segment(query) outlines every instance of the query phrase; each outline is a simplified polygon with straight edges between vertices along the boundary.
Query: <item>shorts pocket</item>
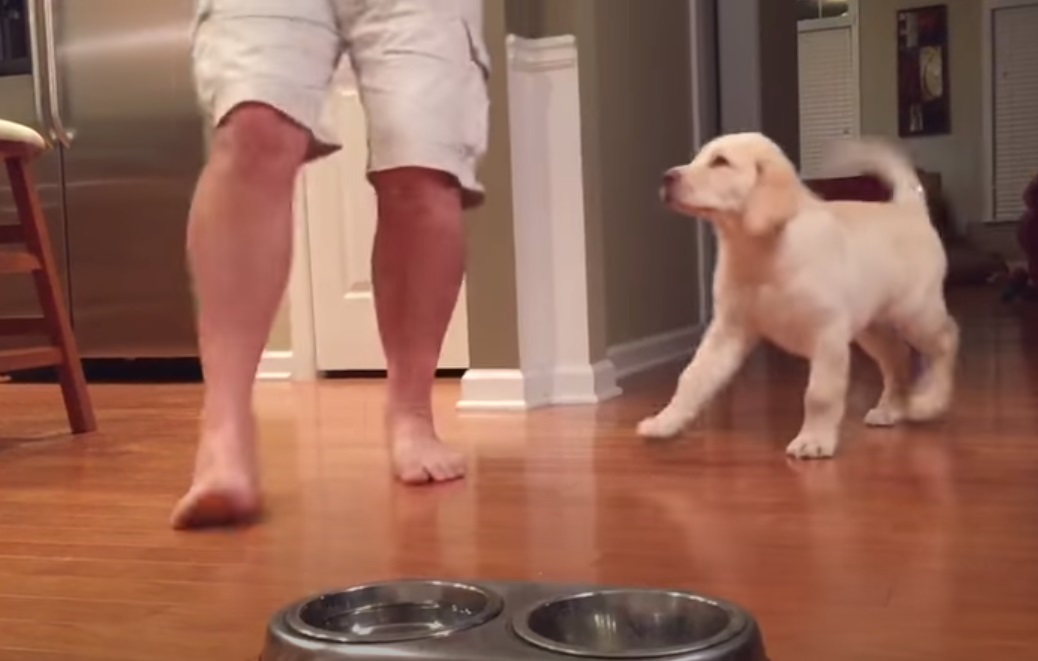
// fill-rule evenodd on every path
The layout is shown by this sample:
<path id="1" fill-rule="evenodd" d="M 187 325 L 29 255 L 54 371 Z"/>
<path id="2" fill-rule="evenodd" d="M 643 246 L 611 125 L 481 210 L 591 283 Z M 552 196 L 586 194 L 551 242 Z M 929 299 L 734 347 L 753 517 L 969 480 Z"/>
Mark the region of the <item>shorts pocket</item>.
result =
<path id="1" fill-rule="evenodd" d="M 491 71 L 491 61 L 482 32 L 481 26 L 476 25 L 469 19 L 463 17 L 462 22 L 464 26 L 468 42 L 470 54 L 474 62 L 478 64 L 483 73 L 484 79 L 489 79 Z"/>

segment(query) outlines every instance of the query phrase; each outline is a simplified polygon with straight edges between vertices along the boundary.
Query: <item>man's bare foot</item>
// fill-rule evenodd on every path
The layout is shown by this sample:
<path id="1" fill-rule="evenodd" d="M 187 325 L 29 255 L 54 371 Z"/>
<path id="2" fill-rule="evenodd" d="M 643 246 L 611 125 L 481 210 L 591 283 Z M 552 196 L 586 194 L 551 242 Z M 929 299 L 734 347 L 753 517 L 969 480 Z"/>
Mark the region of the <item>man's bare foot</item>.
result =
<path id="1" fill-rule="evenodd" d="M 232 434 L 225 436 L 212 434 L 204 436 L 200 446 L 193 484 L 175 507 L 171 519 L 171 525 L 177 530 L 219 526 L 234 526 L 252 523 L 261 513 L 262 503 L 258 485 L 258 477 L 253 454 L 251 437 L 247 441 Z"/>
<path id="2" fill-rule="evenodd" d="M 255 489 L 250 486 L 216 479 L 209 479 L 196 482 L 179 502 L 173 512 L 171 523 L 174 529 L 180 530 L 209 527 L 228 527 L 249 524 L 259 517 L 262 507 L 259 495 Z"/>
<path id="3" fill-rule="evenodd" d="M 396 476 L 401 482 L 412 485 L 445 482 L 462 478 L 466 472 L 466 459 L 462 454 L 444 445 L 437 436 L 432 421 L 421 417 L 399 417 L 388 424 L 394 469 Z"/>

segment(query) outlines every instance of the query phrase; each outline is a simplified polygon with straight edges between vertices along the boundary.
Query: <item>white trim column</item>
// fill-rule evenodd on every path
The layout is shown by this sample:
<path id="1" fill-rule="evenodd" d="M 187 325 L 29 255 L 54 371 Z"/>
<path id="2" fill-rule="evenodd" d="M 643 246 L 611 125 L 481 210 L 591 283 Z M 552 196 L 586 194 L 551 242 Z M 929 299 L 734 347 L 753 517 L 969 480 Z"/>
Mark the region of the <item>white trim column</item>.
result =
<path id="1" fill-rule="evenodd" d="M 594 404 L 621 394 L 611 361 L 590 362 L 589 321 L 579 75 L 577 41 L 572 35 L 527 40 L 510 34 L 507 41 L 507 67 L 511 149 L 520 367 L 514 370 L 469 370 L 463 378 L 460 410 L 524 410 L 547 405 Z"/>

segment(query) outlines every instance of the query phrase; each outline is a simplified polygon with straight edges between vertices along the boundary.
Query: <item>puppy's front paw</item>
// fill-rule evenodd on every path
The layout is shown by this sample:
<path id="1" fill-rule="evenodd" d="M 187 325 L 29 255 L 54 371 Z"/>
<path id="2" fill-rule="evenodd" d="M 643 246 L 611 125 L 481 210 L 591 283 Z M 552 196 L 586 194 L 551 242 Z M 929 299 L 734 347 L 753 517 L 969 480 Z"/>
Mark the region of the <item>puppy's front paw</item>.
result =
<path id="1" fill-rule="evenodd" d="M 891 427 L 896 425 L 904 420 L 905 415 L 902 409 L 896 407 L 890 406 L 879 405 L 869 411 L 865 416 L 864 421 L 867 426 L 876 427 Z"/>
<path id="2" fill-rule="evenodd" d="M 819 459 L 830 458 L 834 456 L 837 443 L 835 437 L 830 438 L 822 436 L 800 434 L 787 446 L 786 453 L 791 457 L 798 459 Z"/>
<path id="3" fill-rule="evenodd" d="M 644 438 L 651 438 L 662 439 L 671 438 L 679 434 L 682 430 L 684 425 L 680 419 L 673 415 L 664 412 L 654 416 L 642 420 L 639 424 L 637 430 L 638 435 Z"/>

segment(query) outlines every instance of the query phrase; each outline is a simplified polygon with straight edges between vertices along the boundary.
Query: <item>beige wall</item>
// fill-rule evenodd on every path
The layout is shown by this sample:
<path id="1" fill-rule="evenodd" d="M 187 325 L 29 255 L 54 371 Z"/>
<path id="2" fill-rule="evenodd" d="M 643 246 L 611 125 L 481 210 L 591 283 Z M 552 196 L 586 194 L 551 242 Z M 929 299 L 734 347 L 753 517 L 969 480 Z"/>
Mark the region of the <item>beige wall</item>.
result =
<path id="1" fill-rule="evenodd" d="M 593 31 L 593 40 L 581 52 L 583 69 L 591 89 L 584 97 L 584 118 L 594 119 L 585 149 L 591 183 L 589 194 L 599 198 L 590 207 L 590 221 L 600 224 L 605 304 L 605 346 L 613 346 L 695 324 L 698 316 L 698 271 L 695 222 L 667 212 L 658 199 L 660 177 L 666 169 L 689 160 L 693 146 L 688 2 L 633 2 L 605 3 L 588 0 L 589 14 L 583 32 Z"/>
<path id="2" fill-rule="evenodd" d="M 467 214 L 468 232 L 468 268 L 467 291 L 471 367 L 482 369 L 505 369 L 519 367 L 517 308 L 511 186 L 511 169 L 505 48 L 506 26 L 506 8 L 504 0 L 488 0 L 485 4 L 485 37 L 493 64 L 490 86 L 491 109 L 488 152 L 480 172 L 487 192 L 485 205 Z"/>
<path id="3" fill-rule="evenodd" d="M 949 60 L 952 132 L 948 135 L 905 139 L 901 142 L 908 148 L 921 168 L 941 173 L 944 190 L 959 228 L 980 220 L 983 211 L 981 26 L 982 22 L 982 2 L 978 0 L 944 0 L 948 7 L 949 36 Z M 897 137 L 896 38 L 896 12 L 901 9 L 934 4 L 932 0 L 861 0 L 860 5 L 860 53 L 862 130 L 864 134 Z"/>
<path id="4" fill-rule="evenodd" d="M 796 92 L 798 81 L 798 43 L 794 0 L 719 0 L 717 15 L 719 72 L 720 128 L 722 133 L 753 131 L 763 132 L 776 142 L 794 162 L 799 162 L 799 101 Z"/>
<path id="5" fill-rule="evenodd" d="M 689 221 L 675 218 L 661 207 L 656 193 L 663 170 L 688 160 L 692 146 L 691 123 L 691 83 L 688 3 L 584 0 L 528 0 L 510 7 L 509 23 L 522 36 L 535 37 L 570 33 L 577 37 L 580 62 L 591 360 L 602 359 L 608 347 L 691 325 L 697 320 L 698 292 L 695 226 Z"/>
<path id="6" fill-rule="evenodd" d="M 799 101 L 797 95 L 791 92 L 798 78 L 798 44 L 795 3 L 790 0 L 758 0 L 759 20 L 758 38 L 760 65 L 761 130 L 779 144 L 793 161 L 799 163 Z"/>

